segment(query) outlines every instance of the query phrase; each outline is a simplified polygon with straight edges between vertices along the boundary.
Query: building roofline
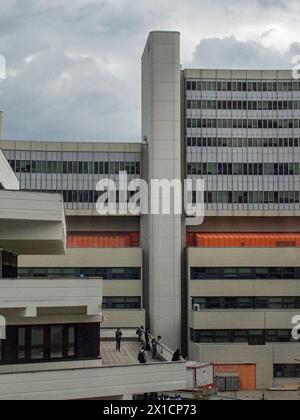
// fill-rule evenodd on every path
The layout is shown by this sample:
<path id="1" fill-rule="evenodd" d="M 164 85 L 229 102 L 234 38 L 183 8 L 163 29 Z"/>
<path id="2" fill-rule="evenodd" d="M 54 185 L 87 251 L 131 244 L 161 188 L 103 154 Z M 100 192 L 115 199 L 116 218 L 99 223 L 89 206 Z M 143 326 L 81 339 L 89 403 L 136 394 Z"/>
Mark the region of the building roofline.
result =
<path id="1" fill-rule="evenodd" d="M 141 151 L 142 146 L 142 142 L 123 142 L 81 141 L 57 141 L 35 140 L 4 140 L 0 140 L 0 145 L 3 150 L 26 150 L 28 151 L 32 150 L 34 151 L 71 152 L 137 152 Z"/>

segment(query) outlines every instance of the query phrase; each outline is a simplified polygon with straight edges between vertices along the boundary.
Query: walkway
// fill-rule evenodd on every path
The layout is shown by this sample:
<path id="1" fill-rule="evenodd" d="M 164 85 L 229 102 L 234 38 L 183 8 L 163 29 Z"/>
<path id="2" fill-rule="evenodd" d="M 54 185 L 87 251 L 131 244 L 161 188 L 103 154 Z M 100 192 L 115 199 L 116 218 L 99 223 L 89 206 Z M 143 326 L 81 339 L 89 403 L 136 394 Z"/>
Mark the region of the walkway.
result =
<path id="1" fill-rule="evenodd" d="M 111 366 L 132 365 L 140 364 L 137 358 L 139 350 L 141 349 L 141 344 L 136 341 L 123 341 L 121 347 L 121 352 L 116 352 L 115 347 L 116 349 L 115 341 L 106 341 L 104 339 L 101 343 L 101 355 L 103 363 L 103 366 Z M 147 352 L 147 357 L 148 363 L 159 363 L 159 360 L 153 360 L 151 352 Z"/>

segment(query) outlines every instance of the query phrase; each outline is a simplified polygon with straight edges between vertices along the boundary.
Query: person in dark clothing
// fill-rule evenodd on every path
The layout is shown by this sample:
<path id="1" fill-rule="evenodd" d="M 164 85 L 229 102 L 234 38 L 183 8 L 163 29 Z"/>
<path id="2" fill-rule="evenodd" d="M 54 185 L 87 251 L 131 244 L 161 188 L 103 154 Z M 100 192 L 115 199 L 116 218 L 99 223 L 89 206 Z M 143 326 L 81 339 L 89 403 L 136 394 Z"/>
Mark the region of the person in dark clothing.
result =
<path id="1" fill-rule="evenodd" d="M 152 347 L 153 359 L 155 359 L 158 351 L 158 347 L 162 338 L 161 336 L 156 337 L 158 338 L 153 338 L 152 343 Z"/>
<path id="2" fill-rule="evenodd" d="M 175 362 L 180 361 L 182 358 L 181 354 L 180 349 L 177 349 L 175 353 L 173 354 L 172 361 Z"/>
<path id="3" fill-rule="evenodd" d="M 145 347 L 141 347 L 143 348 L 139 351 L 138 355 L 138 359 L 141 365 L 142 364 L 146 364 L 146 352 Z"/>
<path id="4" fill-rule="evenodd" d="M 145 332 L 145 341 L 146 345 L 145 346 L 145 350 L 148 351 L 150 350 L 150 332 L 148 328 Z"/>
<path id="5" fill-rule="evenodd" d="M 138 328 L 136 332 L 136 333 L 138 337 L 138 341 L 141 342 L 142 336 L 144 332 L 144 327 L 142 326 Z"/>
<path id="6" fill-rule="evenodd" d="M 122 335 L 123 335 L 121 330 L 122 329 L 118 328 L 115 334 L 116 340 L 116 351 L 121 351 L 121 347 Z"/>

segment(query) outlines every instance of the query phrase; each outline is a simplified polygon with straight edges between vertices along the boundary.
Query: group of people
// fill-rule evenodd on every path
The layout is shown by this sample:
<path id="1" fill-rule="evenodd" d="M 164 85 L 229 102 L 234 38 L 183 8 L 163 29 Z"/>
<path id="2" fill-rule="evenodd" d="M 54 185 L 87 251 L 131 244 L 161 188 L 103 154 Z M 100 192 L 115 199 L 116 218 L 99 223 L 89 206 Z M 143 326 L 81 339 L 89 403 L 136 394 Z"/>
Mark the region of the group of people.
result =
<path id="1" fill-rule="evenodd" d="M 143 337 L 144 335 L 145 346 L 144 344 L 138 354 L 138 361 L 142 364 L 146 364 L 148 360 L 148 351 L 152 351 L 152 358 L 155 360 L 157 356 L 159 344 L 161 343 L 162 338 L 159 334 L 156 338 L 152 336 L 149 329 L 145 329 L 142 325 L 137 329 L 136 333 L 138 337 L 138 341 L 143 344 Z M 121 345 L 123 334 L 120 328 L 118 328 L 115 333 L 116 345 L 116 351 L 121 353 Z M 182 357 L 180 349 L 178 349 L 173 353 L 172 361 L 175 362 L 182 360 Z"/>
<path id="2" fill-rule="evenodd" d="M 145 344 L 141 349 L 138 356 L 138 360 L 139 360 L 141 364 L 145 364 L 147 361 L 147 352 L 152 350 L 152 355 L 153 359 L 156 359 L 158 351 L 158 347 L 161 342 L 162 338 L 159 334 L 156 338 L 152 336 L 149 329 L 145 330 L 143 326 L 142 326 L 137 329 L 136 333 L 138 337 L 138 342 L 142 343 L 143 334 L 145 339 Z M 177 349 L 175 353 L 173 354 L 172 361 L 179 361 L 183 358 L 182 357 L 180 349 Z"/>
<path id="3" fill-rule="evenodd" d="M 158 347 L 162 338 L 160 335 L 156 337 L 153 337 L 150 332 L 149 329 L 145 329 L 142 325 L 137 329 L 136 333 L 138 337 L 138 340 L 141 344 L 143 340 L 143 334 L 144 336 L 145 345 L 141 348 L 138 355 L 138 359 L 141 364 L 145 364 L 147 361 L 147 352 L 152 350 L 152 355 L 153 359 L 156 359 L 157 354 L 158 350 Z"/>

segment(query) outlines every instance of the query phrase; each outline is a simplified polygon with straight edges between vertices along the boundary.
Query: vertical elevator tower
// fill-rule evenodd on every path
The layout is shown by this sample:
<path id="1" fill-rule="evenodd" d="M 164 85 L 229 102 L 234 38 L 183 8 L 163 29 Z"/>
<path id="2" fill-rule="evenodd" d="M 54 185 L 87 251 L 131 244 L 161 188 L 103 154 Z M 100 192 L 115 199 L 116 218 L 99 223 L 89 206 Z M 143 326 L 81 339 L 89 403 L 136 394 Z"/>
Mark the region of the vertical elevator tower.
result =
<path id="1" fill-rule="evenodd" d="M 181 127 L 180 112 L 181 108 L 180 97 L 180 34 L 176 32 L 153 32 L 149 35 L 142 59 L 142 134 L 144 143 L 147 143 L 147 170 L 144 176 L 150 184 L 152 179 L 181 179 Z M 145 252 L 145 304 L 147 309 L 149 325 L 153 334 L 160 334 L 167 345 L 174 349 L 180 346 L 181 336 L 181 264 L 182 242 L 181 234 L 182 224 L 182 217 L 173 213 L 169 215 L 150 215 L 142 217 L 142 235 L 145 239 L 143 244 Z"/>

